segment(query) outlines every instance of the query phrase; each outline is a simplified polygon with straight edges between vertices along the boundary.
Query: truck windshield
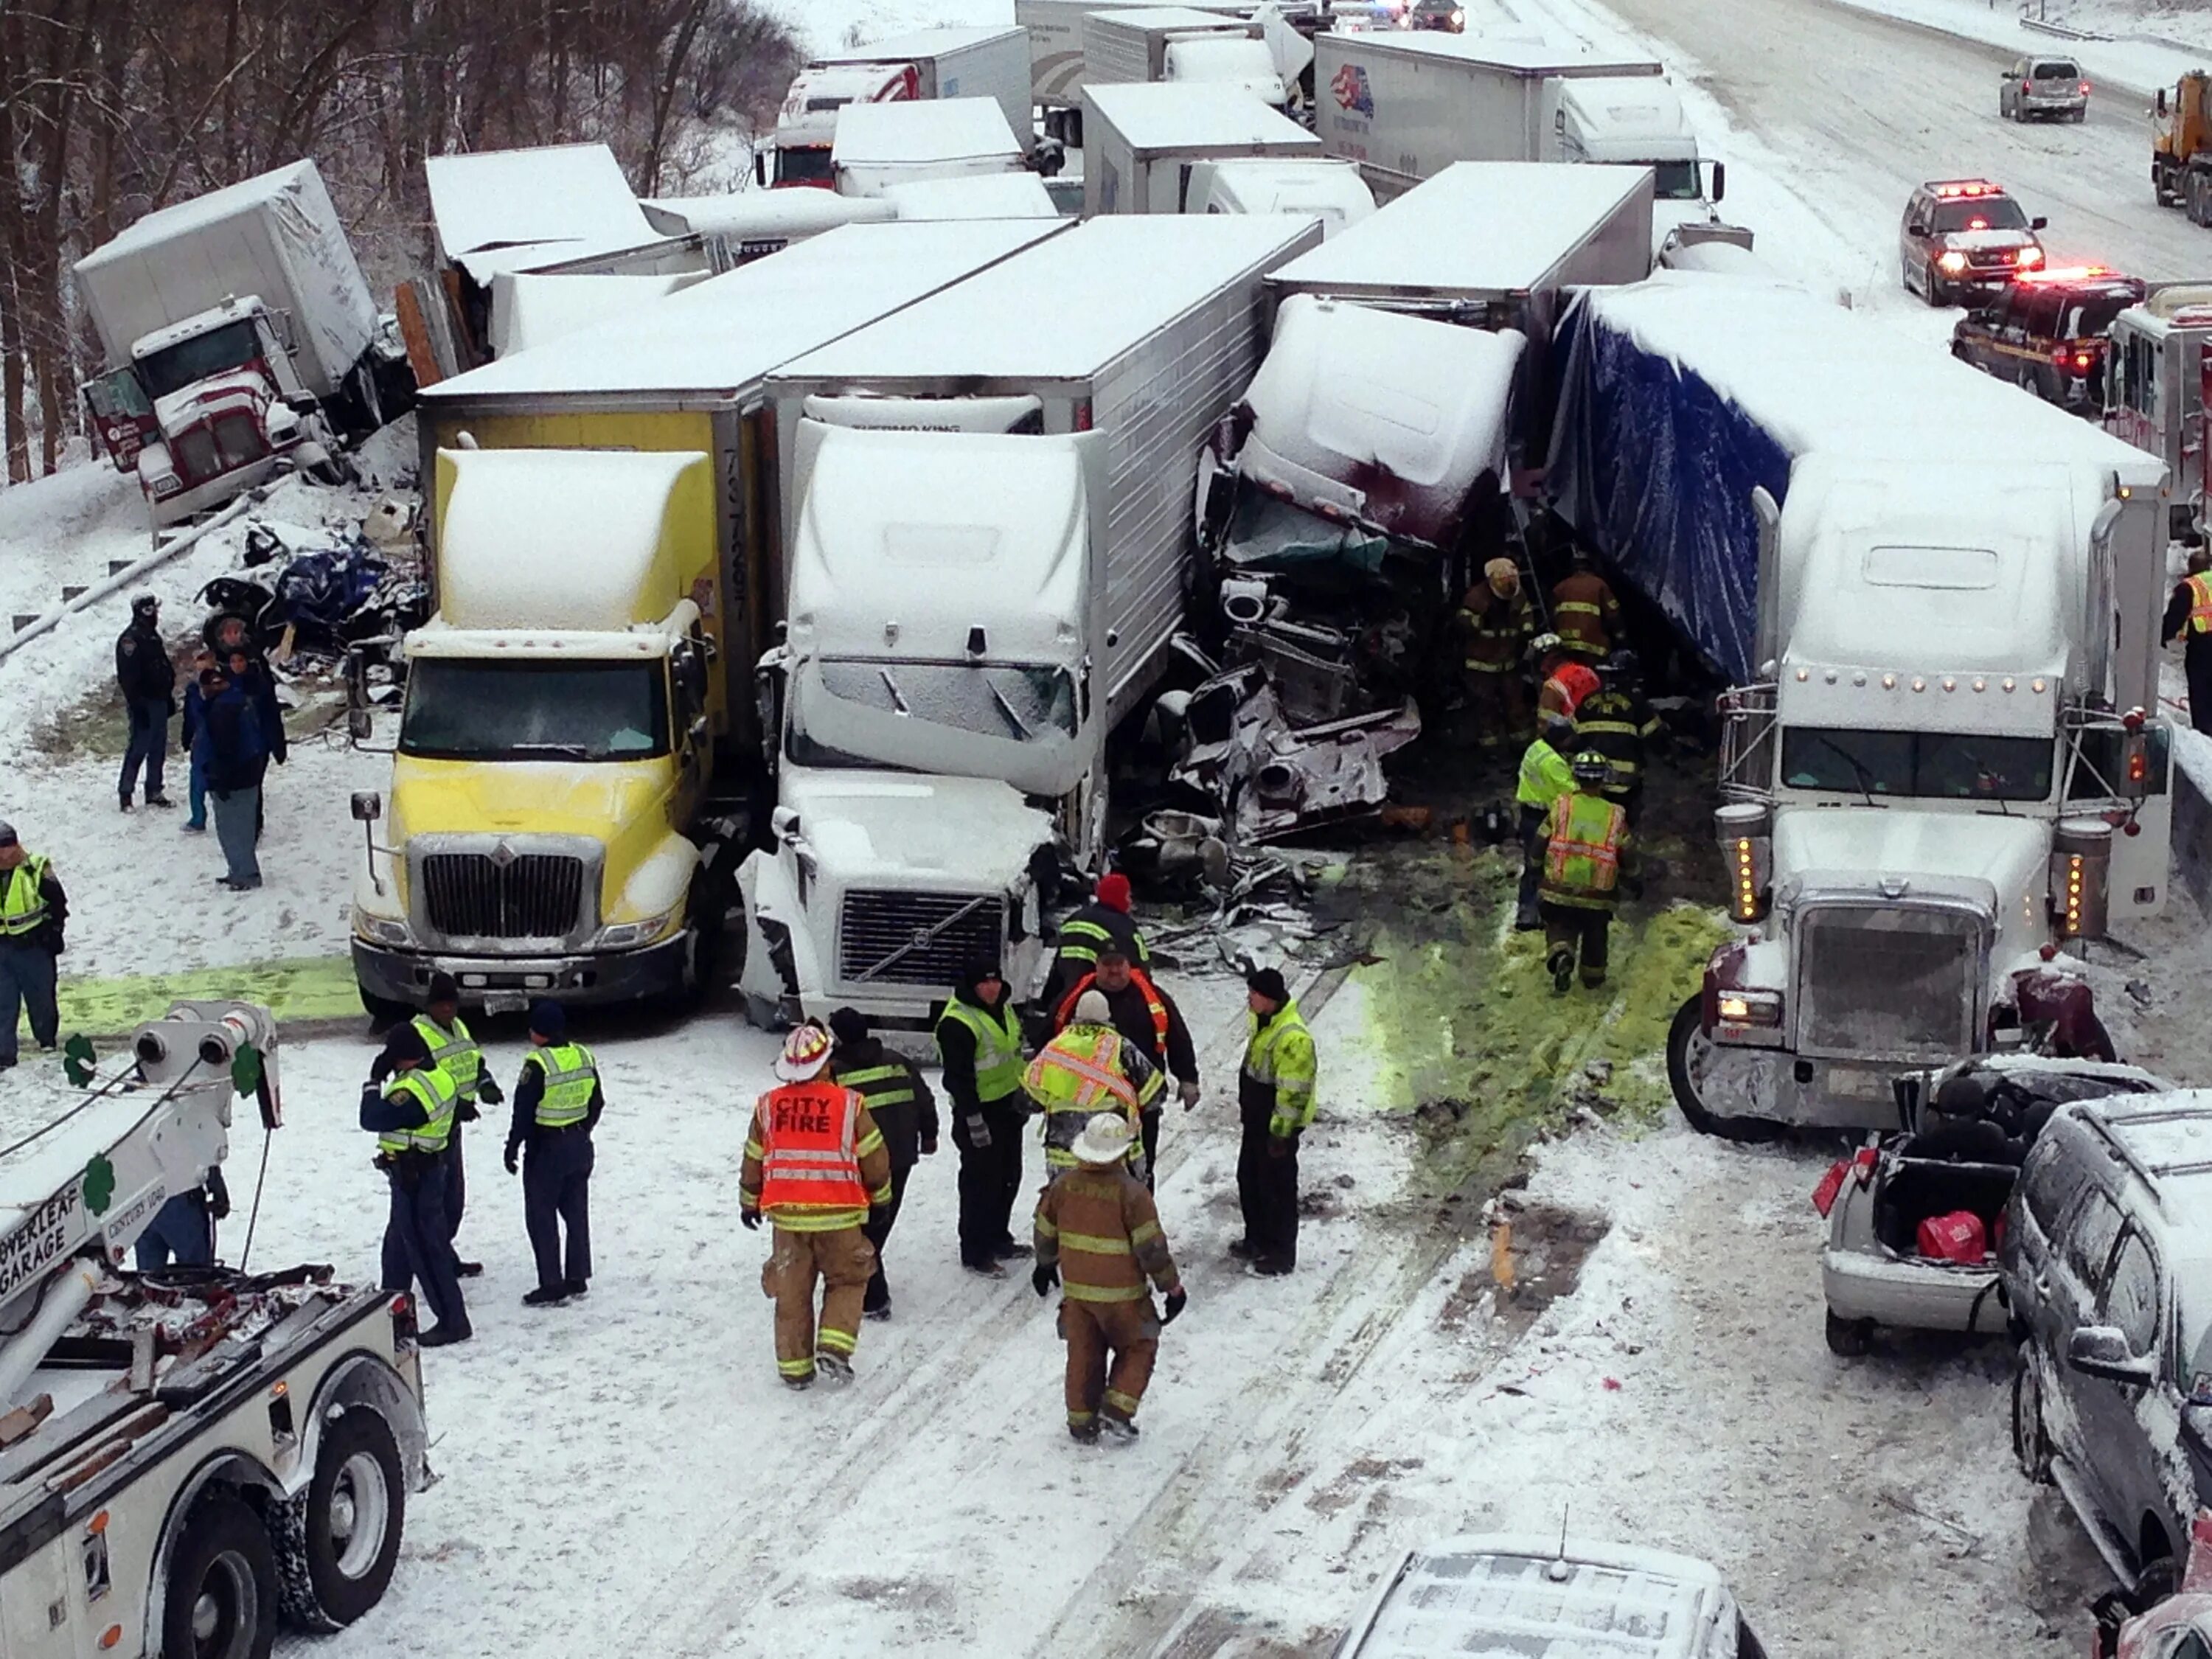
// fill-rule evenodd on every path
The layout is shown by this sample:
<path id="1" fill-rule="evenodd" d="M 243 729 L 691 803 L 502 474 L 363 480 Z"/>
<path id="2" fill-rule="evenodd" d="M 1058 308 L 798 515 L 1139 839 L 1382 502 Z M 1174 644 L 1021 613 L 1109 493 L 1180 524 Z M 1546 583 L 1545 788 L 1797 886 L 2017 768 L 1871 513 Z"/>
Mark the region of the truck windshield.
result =
<path id="1" fill-rule="evenodd" d="M 2048 799 L 2052 785 L 2056 746 L 2052 738 L 1933 732 L 1905 732 L 1790 726 L 1783 732 L 1782 781 L 1789 787 L 1877 797 L 2005 801 L 2037 801 Z"/>
<path id="2" fill-rule="evenodd" d="M 167 347 L 142 359 L 137 365 L 140 379 L 150 398 L 157 399 L 171 395 L 198 381 L 236 369 L 258 360 L 261 354 L 252 323 L 240 319 Z"/>
<path id="3" fill-rule="evenodd" d="M 1662 161 L 1650 163 L 1655 177 L 1655 195 L 1658 200 L 1698 200 L 1703 196 L 1698 163 L 1693 161 Z"/>
<path id="4" fill-rule="evenodd" d="M 804 184 L 830 184 L 833 179 L 832 150 L 826 147 L 801 147 L 779 149 L 776 153 L 776 184 L 781 185 Z"/>
<path id="5" fill-rule="evenodd" d="M 1079 722 L 1075 682 L 1065 669 L 1049 666 L 826 659 L 817 665 L 821 688 L 829 696 L 872 712 L 1002 741 L 1029 742 L 1075 737 Z M 791 759 L 802 765 L 881 767 L 894 761 L 889 756 L 873 758 L 848 756 L 811 738 L 805 726 L 805 699 L 794 698 L 788 746 Z"/>
<path id="6" fill-rule="evenodd" d="M 1369 577 L 1381 574 L 1394 543 L 1389 538 L 1354 526 L 1326 519 L 1267 492 L 1249 478 L 1241 478 L 1227 548 L 1231 560 L 1240 567 L 1285 573 L 1334 565 Z"/>
<path id="7" fill-rule="evenodd" d="M 411 662 L 398 744 L 401 753 L 426 758 L 477 761 L 633 761 L 669 752 L 665 668 L 658 659 L 590 662 L 528 660 L 495 664 L 457 659 L 417 658 Z"/>

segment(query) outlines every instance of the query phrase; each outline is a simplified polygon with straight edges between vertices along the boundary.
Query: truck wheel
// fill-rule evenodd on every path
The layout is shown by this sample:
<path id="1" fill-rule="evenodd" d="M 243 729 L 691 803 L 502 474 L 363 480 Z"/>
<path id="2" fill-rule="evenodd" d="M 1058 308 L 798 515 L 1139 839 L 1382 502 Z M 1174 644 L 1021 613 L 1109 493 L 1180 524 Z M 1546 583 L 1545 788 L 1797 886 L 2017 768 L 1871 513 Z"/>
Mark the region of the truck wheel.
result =
<path id="1" fill-rule="evenodd" d="M 1686 1120 L 1698 1133 L 1739 1143 L 1759 1143 L 1774 1139 L 1783 1133 L 1782 1127 L 1764 1119 L 1716 1115 L 1707 1110 L 1697 1089 L 1696 1073 L 1700 1059 L 1712 1047 L 1702 1030 L 1701 996 L 1692 994 L 1679 1010 L 1670 1027 L 1667 1048 L 1668 1074 L 1674 1096 Z"/>
<path id="2" fill-rule="evenodd" d="M 224 1492 L 202 1498 L 182 1523 L 167 1577 L 161 1648 L 161 1659 L 268 1659 L 274 1641 L 278 1603 L 278 1572 L 270 1540 L 259 1517 L 241 1498 Z"/>
<path id="3" fill-rule="evenodd" d="M 1851 1358 L 1863 1357 L 1869 1352 L 1875 1327 L 1873 1320 L 1848 1320 L 1842 1318 L 1831 1310 L 1826 1315 L 1826 1341 L 1831 1352 L 1840 1357 Z"/>
<path id="4" fill-rule="evenodd" d="M 686 902 L 687 939 L 680 994 L 688 1006 L 696 1009 L 724 983 L 729 916 L 737 899 L 733 884 L 716 868 L 704 866 L 694 877 Z"/>
<path id="5" fill-rule="evenodd" d="M 349 1625 L 379 1603 L 393 1573 L 404 1532 L 405 1485 L 398 1448 L 388 1423 L 373 1409 L 349 1409 L 325 1430 L 310 1486 L 298 1498 L 271 1510 L 283 1611 L 291 1621 L 309 1631 L 329 1633 Z"/>
<path id="6" fill-rule="evenodd" d="M 2011 1435 L 2015 1460 L 2023 1474 L 2033 1484 L 2048 1484 L 2051 1480 L 2051 1450 L 2046 1426 L 2040 1408 L 2040 1382 L 2028 1347 L 2024 1342 L 2019 1351 L 2013 1382 L 2011 1403 Z"/>
<path id="7" fill-rule="evenodd" d="M 2139 1616 L 2176 1594 L 2179 1586 L 2179 1569 L 2172 1554 L 2165 1554 L 2145 1565 L 2138 1575 L 2130 1601 Z"/>

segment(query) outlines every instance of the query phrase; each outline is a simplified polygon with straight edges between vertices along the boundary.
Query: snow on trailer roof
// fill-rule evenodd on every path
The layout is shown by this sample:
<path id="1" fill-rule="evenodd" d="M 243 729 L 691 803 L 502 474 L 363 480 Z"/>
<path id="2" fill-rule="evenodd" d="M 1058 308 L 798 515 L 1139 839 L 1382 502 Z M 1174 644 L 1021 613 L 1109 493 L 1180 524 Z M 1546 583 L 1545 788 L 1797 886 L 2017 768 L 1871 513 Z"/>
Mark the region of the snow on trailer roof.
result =
<path id="1" fill-rule="evenodd" d="M 740 240 L 809 236 L 851 223 L 887 222 L 897 216 L 890 204 L 879 199 L 844 197 L 832 191 L 813 188 L 768 190 L 756 188 L 709 196 L 641 200 L 641 207 L 655 228 L 669 237 L 704 234 Z"/>
<path id="2" fill-rule="evenodd" d="M 1286 216 L 1112 216 L 1092 219 L 967 281 L 783 366 L 780 377 L 813 380 L 994 378 L 1081 380 L 1205 300 L 1232 273 L 1270 264 L 1313 231 L 1314 221 Z"/>
<path id="3" fill-rule="evenodd" d="M 860 45 L 818 54 L 809 61 L 807 67 L 848 64 L 872 64 L 907 61 L 954 53 L 1015 33 L 1016 25 L 1005 24 L 994 26 L 951 26 L 912 31 Z"/>
<path id="4" fill-rule="evenodd" d="M 843 226 L 651 304 L 633 315 L 612 319 L 423 389 L 420 398 L 429 409 L 480 399 L 540 401 L 565 393 L 728 397 L 778 365 L 1063 230 L 1064 222 L 1017 221 Z"/>
<path id="5" fill-rule="evenodd" d="M 906 222 L 971 219 L 1052 219 L 1060 216 L 1040 177 L 1026 169 L 963 177 L 926 179 L 884 186 L 882 200 L 895 209 L 897 218 Z"/>
<path id="6" fill-rule="evenodd" d="M 603 143 L 434 156 L 424 162 L 432 214 L 440 248 L 449 263 L 473 252 L 542 242 L 585 242 L 611 250 L 637 246 L 657 240 L 611 149 Z"/>
<path id="7" fill-rule="evenodd" d="M 1607 52 L 1587 47 L 1565 46 L 1516 37 L 1486 37 L 1481 34 L 1422 31 L 1386 33 L 1359 33 L 1347 38 L 1358 51 L 1378 50 L 1487 65 L 1528 76 L 1558 75 L 1573 76 L 1661 75 L 1662 66 L 1653 58 Z"/>
<path id="8" fill-rule="evenodd" d="M 1542 289 L 1563 260 L 1584 244 L 1591 231 L 1650 183 L 1649 168 L 1582 164 L 1463 161 L 1454 164 L 1274 273 L 1270 281 L 1280 289 L 1352 295 L 1368 290 L 1431 289 L 1455 294 L 1519 294 Z"/>
<path id="9" fill-rule="evenodd" d="M 997 100 L 980 98 L 849 104 L 839 110 L 832 162 L 838 166 L 927 163 L 1001 155 L 1018 158 L 1020 147 Z"/>
<path id="10" fill-rule="evenodd" d="M 1304 151 L 1318 156 L 1322 151 L 1321 138 L 1247 90 L 1217 83 L 1127 82 L 1086 85 L 1083 93 L 1097 115 L 1137 151 L 1170 149 L 1195 155 L 1211 149 L 1242 149 L 1262 143 L 1281 152 Z"/>
<path id="11" fill-rule="evenodd" d="M 218 224 L 259 205 L 301 191 L 309 179 L 317 180 L 313 189 L 327 202 L 314 161 L 305 159 L 144 216 L 76 263 L 76 271 L 94 271 L 116 260 L 138 255 L 187 231 Z M 280 303 L 283 296 L 268 296 L 270 304 Z"/>
<path id="12" fill-rule="evenodd" d="M 1900 341 L 1891 331 L 1792 285 L 1752 278 L 1663 270 L 1640 283 L 1588 290 L 1583 301 L 1597 321 L 1698 377 L 1765 428 L 1794 458 L 1815 452 L 1840 459 L 2087 463 L 2132 487 L 2155 488 L 2164 473 L 2163 462 L 2082 420 L 1991 379 L 1944 353 Z"/>
<path id="13" fill-rule="evenodd" d="M 1205 30 L 1210 32 L 1222 29 L 1225 25 L 1241 24 L 1244 20 L 1219 12 L 1201 11 L 1190 7 L 1159 6 L 1102 9 L 1090 12 L 1087 16 L 1109 19 L 1114 22 L 1132 27 Z"/>

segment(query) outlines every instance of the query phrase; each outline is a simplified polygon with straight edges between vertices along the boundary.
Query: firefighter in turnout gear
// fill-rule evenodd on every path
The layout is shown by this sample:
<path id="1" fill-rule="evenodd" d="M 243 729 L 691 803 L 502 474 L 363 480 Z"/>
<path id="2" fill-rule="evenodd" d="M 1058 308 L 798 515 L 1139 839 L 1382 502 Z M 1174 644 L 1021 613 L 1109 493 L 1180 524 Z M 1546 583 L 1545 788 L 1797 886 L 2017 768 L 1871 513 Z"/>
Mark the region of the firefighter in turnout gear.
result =
<path id="1" fill-rule="evenodd" d="M 521 1154 L 526 1224 L 539 1282 L 522 1300 L 531 1307 L 550 1306 L 586 1294 L 592 1273 L 587 1188 L 595 1161 L 592 1135 L 605 1103 L 595 1058 L 589 1048 L 568 1042 L 565 1010 L 558 1001 L 541 999 L 530 1011 L 532 1051 L 525 1059 L 514 1091 L 504 1164 L 512 1175 Z"/>
<path id="2" fill-rule="evenodd" d="M 1081 995 L 1095 988 L 1106 999 L 1114 1028 L 1142 1052 L 1154 1071 L 1139 1102 L 1147 1184 L 1152 1184 L 1157 1168 L 1166 1079 L 1172 1074 L 1186 1111 L 1196 1105 L 1200 1091 L 1194 1044 L 1179 1007 L 1148 974 L 1139 969 L 1118 945 L 1109 944 L 1098 948 L 1095 971 L 1079 979 L 1054 1008 L 1055 1028 L 1066 1027 Z"/>
<path id="3" fill-rule="evenodd" d="M 1518 834 L 1525 859 L 1517 892 L 1516 930 L 1535 931 L 1542 926 L 1538 907 L 1538 890 L 1545 849 L 1544 827 L 1553 804 L 1573 787 L 1572 770 L 1562 748 L 1571 744 L 1572 726 L 1569 720 L 1551 718 L 1545 722 L 1544 733 L 1531 744 L 1521 760 L 1516 783 L 1516 799 L 1519 808 Z"/>
<path id="4" fill-rule="evenodd" d="M 978 959 L 967 964 L 936 1025 L 935 1037 L 952 1120 L 951 1133 L 960 1159 L 958 1177 L 959 1251 L 963 1267 L 987 1277 L 1004 1278 L 1001 1261 L 1028 1251 L 1010 1235 L 1011 1217 L 1021 1182 L 1021 1128 L 1030 1106 L 1021 1087 L 1025 1056 L 1020 1018 L 996 961 Z"/>
<path id="5" fill-rule="evenodd" d="M 1056 957 L 1043 994 L 1046 1006 L 1057 1008 L 1082 978 L 1095 970 L 1101 951 L 1109 946 L 1119 950 L 1137 969 L 1150 971 L 1149 949 L 1131 914 L 1132 895 L 1128 878 L 1115 871 L 1100 877 L 1092 900 L 1075 911 L 1059 928 Z"/>
<path id="6" fill-rule="evenodd" d="M 2188 690 L 2191 725 L 2197 732 L 2212 732 L 2212 552 L 2200 544 L 2189 552 L 2186 574 L 2173 590 L 2163 617 L 2160 637 L 2164 642 L 2184 641 L 2184 665 Z"/>
<path id="7" fill-rule="evenodd" d="M 1115 1030 L 1106 994 L 1095 988 L 1082 991 L 1071 1011 L 1071 1022 L 1030 1064 L 1023 1077 L 1023 1090 L 1044 1115 L 1045 1160 L 1050 1172 L 1074 1168 L 1073 1143 L 1094 1115 L 1115 1110 L 1127 1118 L 1133 1138 L 1139 1131 L 1142 1103 L 1159 1093 L 1162 1078 L 1139 1047 Z M 1141 1139 L 1133 1139 L 1125 1152 L 1133 1173 L 1140 1178 L 1148 1174 Z"/>
<path id="8" fill-rule="evenodd" d="M 427 1010 L 412 1020 L 428 1048 L 433 1062 L 453 1076 L 459 1095 L 455 1124 L 448 1143 L 447 1218 L 456 1237 L 465 1212 L 466 1191 L 462 1125 L 480 1120 L 479 1102 L 496 1105 L 505 1101 L 498 1083 L 484 1073 L 480 1048 L 459 1015 L 459 993 L 457 981 L 449 973 L 437 972 L 430 978 Z M 481 1275 L 482 1261 L 459 1261 L 458 1270 L 463 1279 Z"/>
<path id="9" fill-rule="evenodd" d="M 866 1232 L 877 1261 L 866 1288 L 863 1312 L 867 1318 L 889 1319 L 891 1304 L 883 1263 L 884 1249 L 898 1215 L 910 1173 L 921 1156 L 933 1156 L 939 1149 L 939 1126 L 934 1097 L 913 1063 L 885 1048 L 872 1035 L 866 1016 L 848 1006 L 831 1014 L 830 1024 L 835 1043 L 831 1074 L 836 1082 L 860 1093 L 884 1141 L 890 1161 L 892 1192 L 888 1206 L 872 1211 Z"/>
<path id="10" fill-rule="evenodd" d="M 1540 883 L 1540 909 L 1547 939 L 1547 964 L 1556 993 L 1566 993 L 1578 967 L 1583 985 L 1592 989 L 1603 984 L 1607 975 L 1608 926 L 1623 886 L 1637 892 L 1626 811 L 1602 792 L 1612 774 L 1607 757 L 1592 750 L 1577 754 L 1572 763 L 1574 787 L 1552 804 L 1544 823 L 1545 860 Z"/>
<path id="11" fill-rule="evenodd" d="M 1643 788 L 1643 775 L 1650 745 L 1663 729 L 1644 699 L 1640 687 L 1639 665 L 1634 653 L 1625 648 L 1613 652 L 1602 667 L 1601 687 L 1581 701 L 1574 718 L 1574 747 L 1577 753 L 1596 752 L 1607 761 L 1610 770 L 1603 792 L 1626 811 L 1632 823 L 1638 814 Z"/>
<path id="12" fill-rule="evenodd" d="M 1577 547 L 1571 555 L 1572 572 L 1555 585 L 1552 592 L 1553 623 L 1564 649 L 1586 662 L 1602 661 L 1622 635 L 1623 623 L 1620 601 L 1595 568 L 1595 557 L 1588 549 Z"/>
<path id="13" fill-rule="evenodd" d="M 1485 580 L 1467 591 L 1455 620 L 1463 641 L 1463 684 L 1476 739 L 1486 750 L 1524 740 L 1529 728 L 1526 690 L 1522 677 L 1523 659 L 1536 632 L 1532 607 L 1522 587 L 1518 572 L 1511 559 L 1498 556 L 1485 565 Z"/>
<path id="14" fill-rule="evenodd" d="M 1154 1367 L 1161 1328 L 1179 1315 L 1188 1301 L 1150 1192 L 1127 1170 L 1133 1137 L 1126 1115 L 1110 1110 L 1094 1116 L 1070 1144 L 1071 1164 L 1044 1190 L 1035 1213 L 1033 1286 L 1041 1297 L 1058 1281 L 1064 1290 L 1058 1325 L 1066 1348 L 1065 1398 L 1070 1436 L 1079 1443 L 1134 1441 L 1138 1432 L 1133 1419 Z M 1156 1313 L 1146 1280 L 1165 1297 L 1164 1314 Z"/>
<path id="15" fill-rule="evenodd" d="M 1238 1194 L 1245 1230 L 1243 1237 L 1230 1244 L 1231 1254 L 1249 1261 L 1257 1276 L 1280 1276 L 1296 1267 L 1297 1221 L 1297 1158 L 1302 1136 L 1314 1116 L 1316 1063 L 1314 1042 L 1279 969 L 1263 967 L 1248 975 L 1249 1043 L 1238 1081 L 1242 1138 L 1237 1169 Z"/>
<path id="16" fill-rule="evenodd" d="M 378 1135 L 376 1164 L 389 1177 L 390 1206 L 382 1249 L 382 1288 L 405 1295 L 418 1286 L 437 1323 L 417 1338 L 421 1346 L 439 1346 L 468 1340 L 472 1334 L 461 1291 L 445 1206 L 448 1181 L 444 1159 L 458 1102 L 458 1091 L 450 1074 L 433 1064 L 422 1035 L 411 1024 L 395 1026 L 386 1038 L 382 1058 L 386 1078 L 363 1085 L 359 1111 L 360 1127 Z"/>
<path id="17" fill-rule="evenodd" d="M 762 1275 L 763 1291 L 775 1302 L 775 1333 L 778 1373 L 792 1389 L 807 1389 L 818 1375 L 835 1383 L 848 1382 L 875 1253 L 864 1231 L 872 1211 L 887 1207 L 893 1197 L 890 1155 L 860 1093 L 828 1077 L 833 1047 L 829 1032 L 809 1022 L 793 1030 L 775 1065 L 781 1084 L 757 1098 L 740 1180 L 741 1222 L 751 1231 L 765 1218 L 772 1224 L 775 1243 Z M 823 1288 L 817 1332 L 815 1297 L 817 1281 Z"/>

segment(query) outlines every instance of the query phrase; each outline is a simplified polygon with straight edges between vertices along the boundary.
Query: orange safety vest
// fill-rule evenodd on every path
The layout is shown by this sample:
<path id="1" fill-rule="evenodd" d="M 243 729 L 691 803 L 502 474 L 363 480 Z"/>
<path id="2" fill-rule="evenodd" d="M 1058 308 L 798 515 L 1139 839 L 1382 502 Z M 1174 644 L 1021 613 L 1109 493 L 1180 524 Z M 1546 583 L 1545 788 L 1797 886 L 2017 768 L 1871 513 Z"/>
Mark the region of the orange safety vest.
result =
<path id="1" fill-rule="evenodd" d="M 871 1200 L 861 1175 L 856 1147 L 859 1117 L 865 1103 L 859 1092 L 823 1078 L 780 1085 L 763 1095 L 757 1110 L 756 1133 L 763 1149 L 759 1208 L 772 1217 L 781 1208 L 868 1211 Z"/>
<path id="2" fill-rule="evenodd" d="M 2191 604 L 2187 627 L 2190 632 L 2199 634 L 2212 633 L 2212 579 L 2201 573 L 2186 576 L 2185 581 L 2191 591 Z"/>
<path id="3" fill-rule="evenodd" d="M 1558 897 L 1569 894 L 1609 895 L 1618 884 L 1621 839 L 1626 829 L 1626 812 L 1600 794 L 1577 792 L 1563 796 L 1551 806 L 1544 829 L 1547 838 L 1542 888 Z"/>
<path id="4" fill-rule="evenodd" d="M 1170 1020 L 1166 1006 L 1147 975 L 1132 967 L 1132 981 L 1144 992 L 1158 1053 L 1165 1054 Z M 1095 988 L 1096 971 L 1085 975 L 1066 994 L 1055 1012 L 1055 1030 L 1064 1031 L 1072 1022 L 1076 1003 L 1085 991 Z"/>

